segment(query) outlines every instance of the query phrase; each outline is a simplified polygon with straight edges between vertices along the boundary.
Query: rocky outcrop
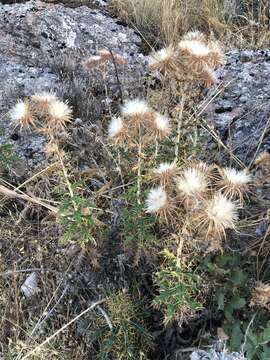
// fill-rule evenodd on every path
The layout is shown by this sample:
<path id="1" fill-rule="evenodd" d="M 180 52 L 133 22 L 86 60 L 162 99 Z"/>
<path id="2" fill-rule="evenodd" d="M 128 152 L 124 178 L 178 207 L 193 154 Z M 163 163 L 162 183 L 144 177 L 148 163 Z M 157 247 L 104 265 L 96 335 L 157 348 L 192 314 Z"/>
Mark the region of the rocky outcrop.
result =
<path id="1" fill-rule="evenodd" d="M 134 87 L 138 88 L 138 81 L 145 72 L 145 58 L 140 52 L 141 39 L 130 29 L 111 17 L 105 15 L 99 10 L 83 6 L 75 8 L 70 8 L 60 4 L 55 4 L 34 0 L 23 3 L 15 3 L 11 5 L 0 5 L 0 47 L 1 51 L 0 68 L 1 91 L 0 111 L 1 143 L 12 143 L 22 159 L 26 160 L 30 168 L 39 163 L 44 157 L 41 147 L 45 139 L 40 136 L 15 132 L 8 116 L 8 110 L 18 99 L 29 96 L 36 92 L 47 91 L 54 91 L 63 98 L 75 104 L 74 117 L 83 117 L 84 123 L 91 115 L 91 121 L 95 121 L 102 112 L 106 111 L 107 105 L 111 103 L 111 97 L 119 97 L 120 81 L 123 94 L 131 93 Z M 118 66 L 117 77 L 113 63 L 106 68 L 106 85 L 102 73 L 97 71 L 87 72 L 81 65 L 82 60 L 91 55 L 95 55 L 97 51 L 103 49 L 108 49 L 124 58 L 126 64 Z"/>
<path id="2" fill-rule="evenodd" d="M 250 164 L 258 153 L 264 150 L 270 150 L 270 84 L 270 50 L 247 51 L 235 51 L 228 53 L 225 67 L 217 72 L 217 76 L 220 82 L 218 88 L 211 94 L 213 99 L 204 111 L 204 118 L 209 130 L 214 132 L 218 135 L 219 141 L 211 139 L 207 144 L 206 147 L 214 150 L 211 155 L 214 161 L 227 162 L 232 161 L 235 165 L 235 159 L 233 159 L 231 154 L 233 154 L 246 165 Z M 226 150 L 219 142 L 220 140 L 227 148 Z"/>

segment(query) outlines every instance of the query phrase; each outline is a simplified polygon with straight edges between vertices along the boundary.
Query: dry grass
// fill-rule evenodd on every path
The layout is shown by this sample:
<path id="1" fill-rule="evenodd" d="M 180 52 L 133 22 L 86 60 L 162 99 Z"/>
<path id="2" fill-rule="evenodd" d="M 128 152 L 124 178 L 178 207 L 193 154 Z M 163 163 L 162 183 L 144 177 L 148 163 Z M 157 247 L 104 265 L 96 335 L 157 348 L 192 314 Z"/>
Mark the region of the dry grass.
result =
<path id="1" fill-rule="evenodd" d="M 217 37 L 227 41 L 227 45 L 232 43 L 242 48 L 248 44 L 253 47 L 260 47 L 269 44 L 270 37 L 268 29 L 267 8 L 267 1 L 261 1 L 255 7 L 255 1 L 251 0 L 244 0 L 240 1 L 239 9 L 234 5 L 227 5 L 234 2 L 215 0 L 140 0 L 112 0 L 112 9 L 117 12 L 119 16 L 135 27 L 145 38 L 152 45 L 161 42 L 167 44 L 176 43 L 185 32 L 196 29 L 208 33 L 212 33 Z"/>

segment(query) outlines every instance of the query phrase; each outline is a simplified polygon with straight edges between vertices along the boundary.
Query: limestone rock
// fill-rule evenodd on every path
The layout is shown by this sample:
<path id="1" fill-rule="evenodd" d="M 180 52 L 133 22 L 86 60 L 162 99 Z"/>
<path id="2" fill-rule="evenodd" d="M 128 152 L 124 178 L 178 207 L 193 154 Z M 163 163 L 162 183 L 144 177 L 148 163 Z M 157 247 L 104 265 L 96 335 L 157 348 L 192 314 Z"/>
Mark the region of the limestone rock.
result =
<path id="1" fill-rule="evenodd" d="M 8 111 L 17 100 L 31 95 L 36 92 L 49 91 L 55 92 L 74 107 L 74 115 L 81 118 L 84 123 L 90 120 L 94 122 L 102 113 L 107 111 L 112 98 L 117 99 L 120 95 L 119 81 L 124 95 L 131 93 L 134 88 L 138 89 L 139 81 L 145 73 L 146 61 L 140 50 L 141 39 L 134 31 L 96 9 L 92 9 L 85 6 L 70 8 L 60 4 L 54 4 L 35 0 L 22 3 L 0 5 L 0 47 L 1 51 L 0 70 L 1 89 L 0 94 L 0 126 L 1 130 L 0 143 L 9 143 L 13 144 L 20 157 L 25 160 L 29 169 L 33 168 L 44 159 L 42 147 L 46 140 L 41 136 L 30 133 L 18 133 L 10 122 Z M 102 49 L 110 49 L 113 53 L 121 55 L 125 60 L 125 64 L 118 67 L 118 80 L 113 63 L 109 64 L 106 70 L 106 84 L 104 84 L 104 74 L 100 71 L 86 71 L 82 66 L 82 61 Z M 107 86 L 107 94 L 104 93 Z"/>
<path id="2" fill-rule="evenodd" d="M 264 150 L 270 151 L 269 121 L 270 105 L 270 50 L 246 50 L 244 51 L 234 51 L 227 54 L 227 61 L 225 67 L 216 72 L 219 80 L 219 87 L 213 91 L 212 96 L 215 98 L 209 104 L 204 112 L 204 118 L 206 122 L 216 133 L 228 150 L 226 150 L 221 146 L 217 150 L 212 153 L 213 161 L 226 162 L 231 162 L 235 164 L 229 152 L 231 152 L 246 165 L 249 165 L 255 154 Z M 216 141 L 212 139 L 207 143 L 206 148 L 212 143 Z"/>

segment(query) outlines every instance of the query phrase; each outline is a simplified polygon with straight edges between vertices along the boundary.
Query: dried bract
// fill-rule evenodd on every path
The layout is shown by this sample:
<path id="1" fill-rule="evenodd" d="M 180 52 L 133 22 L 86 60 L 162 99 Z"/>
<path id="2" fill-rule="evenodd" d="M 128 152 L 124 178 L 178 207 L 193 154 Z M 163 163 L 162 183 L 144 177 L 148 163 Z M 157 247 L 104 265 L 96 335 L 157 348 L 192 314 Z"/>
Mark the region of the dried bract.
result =
<path id="1" fill-rule="evenodd" d="M 252 292 L 252 297 L 250 302 L 250 306 L 256 306 L 261 308 L 265 308 L 269 310 L 270 310 L 270 286 L 262 283 L 263 282 L 257 282 L 256 286 Z"/>
<path id="2" fill-rule="evenodd" d="M 222 192 L 223 192 L 225 196 L 234 198 L 237 197 L 241 199 L 243 198 L 243 194 L 247 192 L 248 190 L 248 186 L 251 180 L 251 176 L 245 171 L 239 171 L 233 168 L 223 168 L 225 169 L 220 169 L 220 171 L 222 178 L 218 183 Z"/>
<path id="3" fill-rule="evenodd" d="M 263 152 L 259 154 L 255 160 L 255 165 L 263 167 L 269 167 L 270 169 L 270 153 L 266 151 L 263 151 Z"/>

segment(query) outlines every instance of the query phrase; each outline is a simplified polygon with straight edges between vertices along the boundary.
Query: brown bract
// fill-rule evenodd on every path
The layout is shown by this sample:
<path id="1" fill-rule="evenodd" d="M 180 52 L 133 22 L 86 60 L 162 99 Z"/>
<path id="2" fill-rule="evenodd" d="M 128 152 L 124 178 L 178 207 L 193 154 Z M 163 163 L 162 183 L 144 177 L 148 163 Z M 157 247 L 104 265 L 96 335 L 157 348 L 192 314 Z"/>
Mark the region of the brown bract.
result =
<path id="1" fill-rule="evenodd" d="M 270 286 L 261 282 L 257 282 L 255 287 L 252 292 L 252 297 L 250 302 L 250 306 L 256 306 L 261 308 L 265 308 L 269 310 L 270 310 Z"/>

